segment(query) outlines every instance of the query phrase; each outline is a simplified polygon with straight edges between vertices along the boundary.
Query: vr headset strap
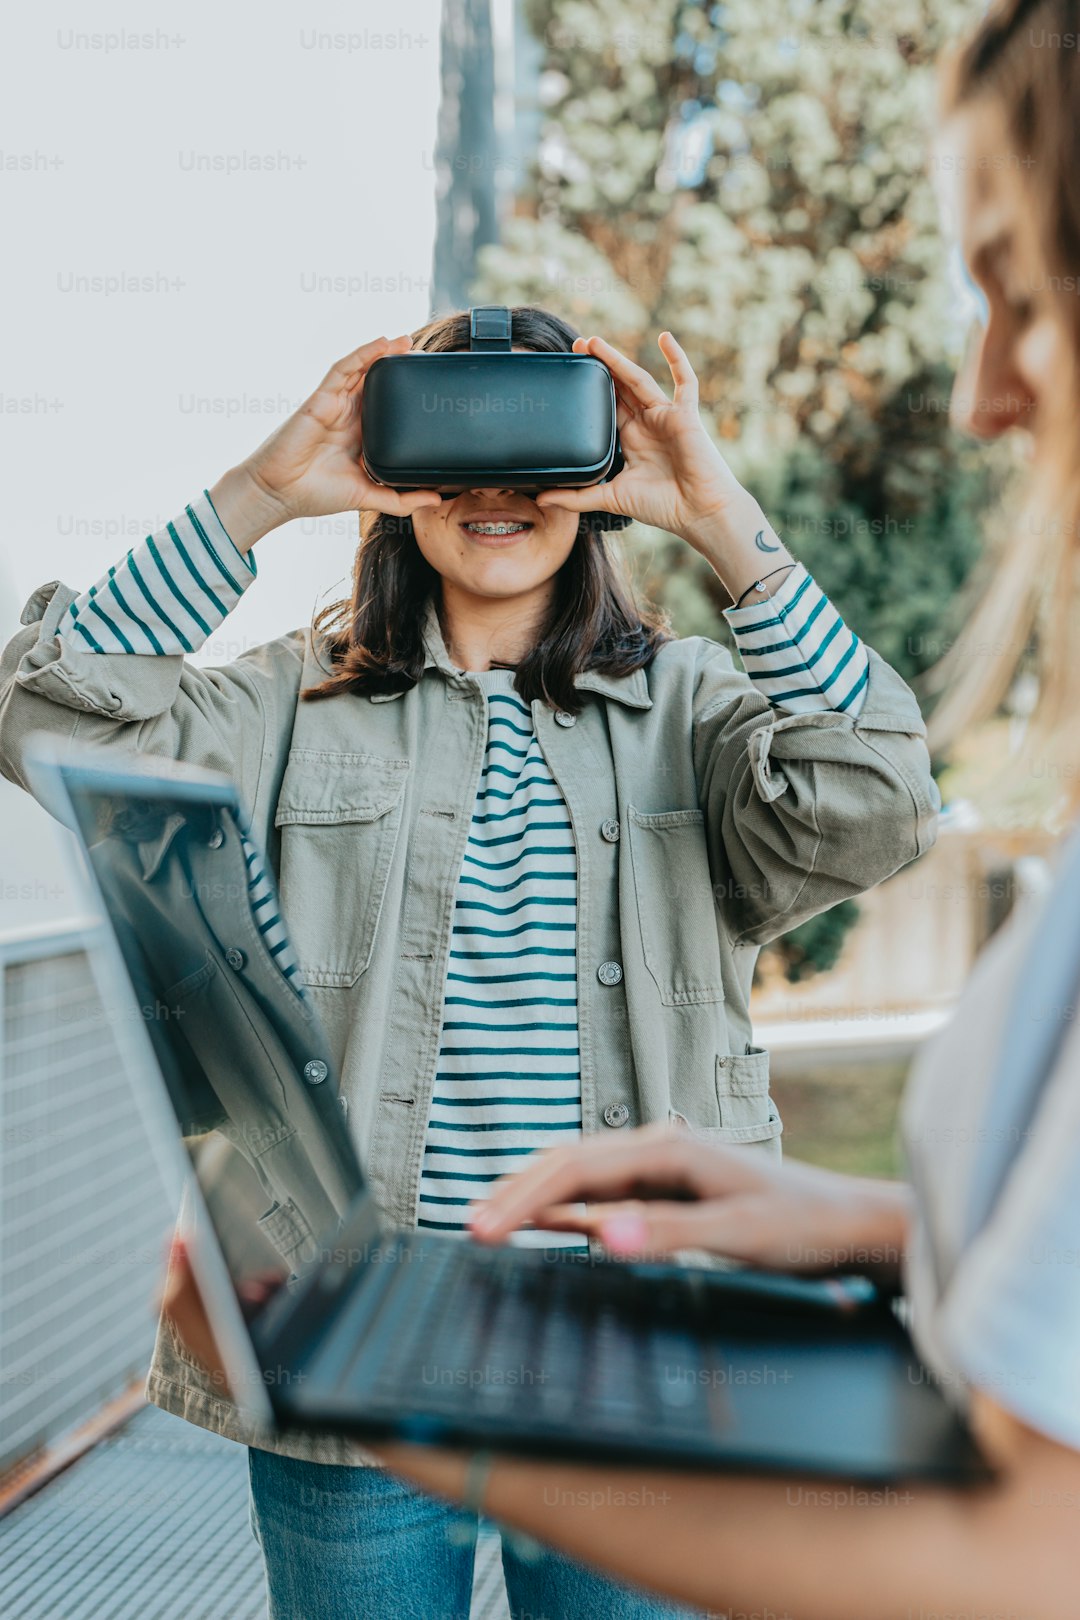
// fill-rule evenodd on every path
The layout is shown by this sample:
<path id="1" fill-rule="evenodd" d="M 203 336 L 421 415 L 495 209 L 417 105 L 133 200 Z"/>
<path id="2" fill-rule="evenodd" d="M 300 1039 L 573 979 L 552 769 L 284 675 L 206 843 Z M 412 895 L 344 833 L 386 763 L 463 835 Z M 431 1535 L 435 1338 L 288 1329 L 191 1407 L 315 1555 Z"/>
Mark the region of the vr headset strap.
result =
<path id="1" fill-rule="evenodd" d="M 510 309 L 505 306 L 478 306 L 470 309 L 470 351 L 491 352 L 510 352 L 512 347 Z"/>

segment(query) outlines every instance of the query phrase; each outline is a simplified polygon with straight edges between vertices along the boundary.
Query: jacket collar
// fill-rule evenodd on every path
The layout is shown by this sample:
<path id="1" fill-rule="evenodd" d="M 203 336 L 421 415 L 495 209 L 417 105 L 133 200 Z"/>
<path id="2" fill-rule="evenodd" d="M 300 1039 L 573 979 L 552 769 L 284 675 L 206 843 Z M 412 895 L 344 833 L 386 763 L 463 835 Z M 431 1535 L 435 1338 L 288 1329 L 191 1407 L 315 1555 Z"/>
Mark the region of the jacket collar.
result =
<path id="1" fill-rule="evenodd" d="M 639 669 L 624 677 L 616 677 L 592 670 L 579 674 L 574 683 L 577 688 L 596 692 L 632 708 L 649 709 L 652 703 L 645 670 Z M 425 607 L 422 639 L 425 652 L 424 670 L 434 668 L 449 679 L 460 681 L 461 673 L 451 661 L 444 642 L 434 598 L 429 597 Z M 403 695 L 398 693 L 371 694 L 371 702 L 388 701 Z"/>
<path id="2" fill-rule="evenodd" d="M 142 876 L 145 881 L 150 881 L 156 876 L 178 832 L 186 825 L 187 817 L 181 812 L 173 812 L 166 819 L 163 825 L 155 837 L 141 842 L 137 846 Z"/>

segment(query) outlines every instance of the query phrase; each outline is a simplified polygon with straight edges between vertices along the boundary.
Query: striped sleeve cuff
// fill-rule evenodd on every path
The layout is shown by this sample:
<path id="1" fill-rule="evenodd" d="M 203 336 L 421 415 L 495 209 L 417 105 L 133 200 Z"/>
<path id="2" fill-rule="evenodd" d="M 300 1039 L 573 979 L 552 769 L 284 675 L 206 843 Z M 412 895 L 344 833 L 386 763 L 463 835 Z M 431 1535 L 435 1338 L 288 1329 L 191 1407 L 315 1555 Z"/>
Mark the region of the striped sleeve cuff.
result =
<path id="1" fill-rule="evenodd" d="M 130 552 L 97 583 L 72 602 L 58 625 L 57 635 L 95 653 L 172 655 L 196 652 L 222 622 L 257 574 L 254 556 L 241 554 L 220 522 L 207 491 L 182 513 Z"/>
<path id="2" fill-rule="evenodd" d="M 835 711 L 858 717 L 867 692 L 869 657 L 864 645 L 845 623 L 805 568 L 799 563 L 786 576 L 775 593 L 768 601 L 727 609 L 724 616 L 734 632 L 737 647 L 749 678 L 775 708 L 791 713 Z"/>

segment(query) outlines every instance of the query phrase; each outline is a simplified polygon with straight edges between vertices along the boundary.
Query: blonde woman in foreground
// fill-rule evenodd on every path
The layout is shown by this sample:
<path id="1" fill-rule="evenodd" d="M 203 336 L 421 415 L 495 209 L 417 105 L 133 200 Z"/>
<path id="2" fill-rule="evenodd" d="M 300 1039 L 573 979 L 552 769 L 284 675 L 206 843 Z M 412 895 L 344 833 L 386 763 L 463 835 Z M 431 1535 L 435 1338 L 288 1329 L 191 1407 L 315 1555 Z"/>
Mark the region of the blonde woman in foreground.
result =
<path id="1" fill-rule="evenodd" d="M 1076 1573 L 1080 1502 L 1080 1054 L 1075 983 L 1051 997 L 1046 915 L 1036 907 L 1015 917 L 985 952 L 953 1022 L 916 1066 L 904 1117 L 912 1189 L 741 1155 L 659 1127 L 557 1150 L 504 1184 L 473 1221 L 477 1237 L 499 1242 L 524 1220 L 555 1227 L 561 1206 L 588 1199 L 585 1218 L 561 1217 L 624 1253 L 707 1248 L 766 1267 L 879 1262 L 903 1273 L 918 1345 L 933 1371 L 962 1398 L 998 1474 L 993 1484 L 971 1492 L 917 1485 L 878 1493 L 814 1481 L 649 1473 L 500 1458 L 491 1462 L 404 1446 L 385 1448 L 385 1461 L 424 1488 L 460 1500 L 621 1577 L 727 1614 L 785 1614 L 796 1620 L 910 1620 L 910 1616 L 975 1615 L 1054 1620 L 1080 1612 Z M 1032 437 L 1032 509 L 1012 542 L 986 613 L 1000 637 L 1024 625 L 1034 591 L 1048 593 L 1052 625 L 1068 625 L 1080 510 L 1080 53 L 1080 6 L 1067 0 L 1009 0 L 993 7 L 949 66 L 937 167 L 951 179 L 966 265 L 985 297 L 987 315 L 955 393 L 962 427 L 989 439 L 1021 424 Z M 1049 1019 L 1060 1036 L 1051 1072 L 1031 1113 L 1008 1126 L 1012 1054 L 1044 1039 Z M 1064 634 L 1050 640 L 1046 691 L 1067 694 L 1080 674 L 1080 648 Z M 973 1230 L 979 1187 L 1001 1182 Z M 974 713 L 963 689 L 945 699 L 953 713 Z M 1062 870 L 1080 888 L 1076 845 Z"/>

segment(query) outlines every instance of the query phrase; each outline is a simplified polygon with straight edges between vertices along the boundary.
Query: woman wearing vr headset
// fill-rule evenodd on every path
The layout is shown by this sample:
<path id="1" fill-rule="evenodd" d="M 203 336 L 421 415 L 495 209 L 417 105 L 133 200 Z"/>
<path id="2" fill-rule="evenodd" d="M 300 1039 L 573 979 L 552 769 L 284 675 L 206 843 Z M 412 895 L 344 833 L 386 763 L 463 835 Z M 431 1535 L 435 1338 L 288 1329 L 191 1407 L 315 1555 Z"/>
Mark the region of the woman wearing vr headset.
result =
<path id="1" fill-rule="evenodd" d="M 516 349 L 592 354 L 613 376 L 624 466 L 607 484 L 531 494 L 497 487 L 401 492 L 372 482 L 361 463 L 363 382 L 379 357 L 468 347 L 469 316 L 437 318 L 413 336 L 364 344 L 333 367 L 298 414 L 88 591 L 42 586 L 4 657 L 0 745 L 4 774 L 21 781 L 23 740 L 38 730 L 225 771 L 237 781 L 259 843 L 272 852 L 295 961 L 273 916 L 258 924 L 285 974 L 301 976 L 333 1044 L 343 1108 L 380 1206 L 391 1224 L 464 1233 L 471 1204 L 540 1147 L 581 1137 L 623 1139 L 623 1126 L 681 1120 L 704 1140 L 779 1152 L 780 1123 L 769 1097 L 767 1055 L 754 1046 L 746 1002 L 756 949 L 806 917 L 887 877 L 931 843 L 937 806 L 918 707 L 902 680 L 850 631 L 730 472 L 700 424 L 695 374 L 671 333 L 659 338 L 674 397 L 645 370 L 541 309 L 512 313 Z M 275 1616 L 467 1614 L 476 1522 L 402 1485 L 341 1436 L 255 1436 L 164 1317 L 148 1388 L 158 1405 L 250 1445 L 252 1504 Z M 254 544 L 287 520 L 348 510 L 362 512 L 352 594 L 316 624 L 211 670 L 186 663 L 255 579 Z M 624 517 L 676 533 L 710 562 L 726 589 L 744 673 L 719 642 L 671 636 L 660 618 L 637 605 L 606 531 Z M 550 1551 L 536 1555 L 508 1542 L 503 1561 L 514 1615 L 648 1617 L 680 1612 Z M 581 1246 L 581 1235 L 531 1231 L 524 1242 Z M 252 907 L 268 904 L 254 871 Z"/>

